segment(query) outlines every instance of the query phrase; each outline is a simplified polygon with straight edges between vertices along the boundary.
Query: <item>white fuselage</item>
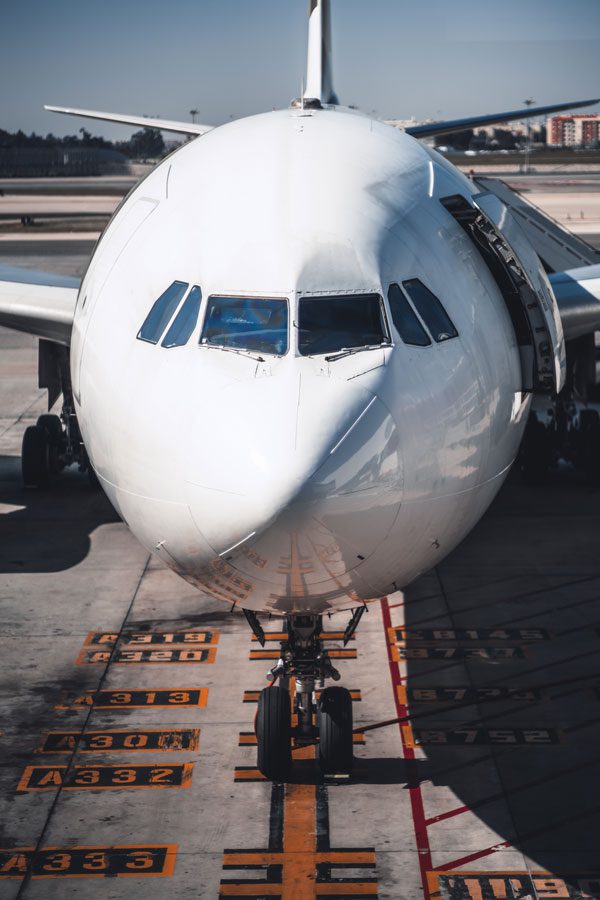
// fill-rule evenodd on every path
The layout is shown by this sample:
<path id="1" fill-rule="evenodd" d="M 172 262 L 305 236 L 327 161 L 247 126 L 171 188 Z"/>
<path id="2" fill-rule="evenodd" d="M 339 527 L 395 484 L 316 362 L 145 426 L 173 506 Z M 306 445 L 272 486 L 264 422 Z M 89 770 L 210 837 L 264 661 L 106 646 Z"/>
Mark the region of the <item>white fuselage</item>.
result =
<path id="1" fill-rule="evenodd" d="M 125 200 L 100 241 L 82 285 L 73 328 L 72 373 L 77 412 L 86 447 L 104 490 L 139 540 L 185 579 L 221 599 L 248 609 L 285 613 L 349 607 L 405 585 L 444 557 L 478 521 L 498 490 L 517 453 L 530 401 L 522 392 L 521 365 L 513 326 L 501 293 L 474 245 L 439 202 L 440 196 L 474 194 L 473 184 L 436 154 L 399 131 L 348 111 L 289 109 L 231 123 L 189 143 L 155 169 Z M 295 313 L 300 297 L 376 293 L 385 299 L 392 345 L 333 359 L 299 355 Z M 289 350 L 284 356 L 240 354 L 198 345 L 203 313 L 211 294 L 289 299 Z M 418 277 L 442 301 L 459 337 L 423 347 L 405 345 L 391 323 L 387 296 L 389 284 Z M 175 279 L 202 287 L 201 317 L 187 345 L 169 349 L 136 339 L 153 302 Z"/>

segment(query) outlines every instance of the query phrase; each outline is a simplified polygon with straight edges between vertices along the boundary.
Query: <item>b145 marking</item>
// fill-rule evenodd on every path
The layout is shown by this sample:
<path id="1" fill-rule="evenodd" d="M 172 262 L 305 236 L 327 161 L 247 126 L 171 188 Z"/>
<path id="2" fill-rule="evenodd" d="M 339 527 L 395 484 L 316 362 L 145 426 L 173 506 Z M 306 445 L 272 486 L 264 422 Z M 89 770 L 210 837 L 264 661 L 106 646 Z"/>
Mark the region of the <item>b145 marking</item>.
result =
<path id="1" fill-rule="evenodd" d="M 533 628 L 526 629 L 514 628 L 442 629 L 409 629 L 402 627 L 393 627 L 388 630 L 390 643 L 422 642 L 437 642 L 442 641 L 459 642 L 504 641 L 517 643 L 535 641 L 548 640 L 551 636 L 545 629 Z"/>
<path id="2" fill-rule="evenodd" d="M 77 658 L 76 665 L 108 663 L 117 664 L 189 664 L 214 663 L 216 656 L 216 648 L 188 649 L 119 649 L 115 651 L 83 648 Z"/>
<path id="3" fill-rule="evenodd" d="M 219 631 L 184 631 L 148 633 L 144 632 L 126 632 L 121 634 L 108 632 L 92 631 L 87 636 L 83 646 L 95 646 L 114 647 L 118 640 L 123 645 L 131 646 L 150 645 L 192 645 L 215 644 L 219 642 Z"/>
<path id="4" fill-rule="evenodd" d="M 151 730 L 131 731 L 124 730 L 80 732 L 72 731 L 49 732 L 44 738 L 36 753 L 69 753 L 77 749 L 81 752 L 157 751 L 168 752 L 195 751 L 198 747 L 200 733 L 198 729 Z"/>
<path id="5" fill-rule="evenodd" d="M 169 876 L 173 874 L 178 845 L 142 845 L 111 846 L 53 847 L 38 849 L 28 848 L 0 849 L 0 879 L 21 878 L 28 873 L 33 878 L 143 876 Z"/>
<path id="6" fill-rule="evenodd" d="M 122 690 L 104 690 L 88 692 L 77 695 L 64 693 L 59 704 L 53 707 L 58 710 L 66 710 L 93 707 L 97 709 L 125 709 L 142 708 L 205 707 L 208 699 L 208 688 L 174 688 L 168 689 L 144 690 L 140 689 Z"/>
<path id="7" fill-rule="evenodd" d="M 172 788 L 186 788 L 190 786 L 194 764 L 187 763 L 167 766 L 143 764 L 129 766 L 111 765 L 80 765 L 70 768 L 66 765 L 50 766 L 26 766 L 17 788 L 18 791 L 53 790 L 59 787 L 70 790 L 93 789 Z"/>

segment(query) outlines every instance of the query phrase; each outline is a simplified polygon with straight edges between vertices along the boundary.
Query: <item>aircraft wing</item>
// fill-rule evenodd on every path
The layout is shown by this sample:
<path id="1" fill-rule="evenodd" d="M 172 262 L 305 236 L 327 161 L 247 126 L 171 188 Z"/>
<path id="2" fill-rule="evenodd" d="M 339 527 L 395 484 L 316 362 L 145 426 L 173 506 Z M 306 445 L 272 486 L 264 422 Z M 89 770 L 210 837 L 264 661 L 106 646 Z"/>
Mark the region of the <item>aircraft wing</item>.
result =
<path id="1" fill-rule="evenodd" d="M 191 123 L 134 115 L 122 114 L 56 106 L 45 105 L 44 110 L 69 115 L 129 125 L 137 127 L 154 129 L 191 135 L 201 135 L 212 129 L 212 126 L 195 123 Z"/>
<path id="2" fill-rule="evenodd" d="M 417 138 L 424 138 L 468 129 L 472 129 L 498 123 L 523 119 L 596 104 L 600 102 L 600 99 L 589 99 L 545 106 L 524 108 L 515 110 L 459 119 L 441 121 L 406 128 L 405 132 Z"/>
<path id="3" fill-rule="evenodd" d="M 549 279 L 559 308 L 565 339 L 570 340 L 600 330 L 600 264 L 596 264 L 550 274 Z"/>
<path id="4" fill-rule="evenodd" d="M 0 266 L 0 325 L 68 346 L 70 341 L 75 306 L 80 283 L 79 279 L 21 269 L 16 267 Z"/>

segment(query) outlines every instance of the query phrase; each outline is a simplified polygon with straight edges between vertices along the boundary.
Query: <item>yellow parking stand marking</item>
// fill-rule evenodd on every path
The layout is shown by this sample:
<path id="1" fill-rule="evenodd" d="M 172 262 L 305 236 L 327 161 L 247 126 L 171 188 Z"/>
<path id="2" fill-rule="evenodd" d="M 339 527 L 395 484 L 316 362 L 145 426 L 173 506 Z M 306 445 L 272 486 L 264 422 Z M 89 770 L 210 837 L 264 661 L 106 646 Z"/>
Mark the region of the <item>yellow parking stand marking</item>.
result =
<path id="1" fill-rule="evenodd" d="M 87 634 L 83 646 L 97 646 L 111 648 L 119 641 L 121 645 L 134 646 L 161 645 L 194 645 L 217 644 L 220 636 L 219 631 L 184 631 L 162 632 L 128 632 L 120 633 L 110 632 L 92 631 Z"/>
<path id="2" fill-rule="evenodd" d="M 71 877 L 87 878 L 94 877 L 125 877 L 158 876 L 167 877 L 173 875 L 178 846 L 174 844 L 135 844 L 118 846 L 75 846 L 61 847 L 0 849 L 0 879 L 22 878 L 28 873 L 32 879 Z"/>
<path id="3" fill-rule="evenodd" d="M 413 731 L 410 725 L 402 725 L 400 726 L 402 733 L 404 746 L 408 748 L 415 749 L 415 744 Z"/>
<path id="4" fill-rule="evenodd" d="M 407 702 L 407 688 L 403 685 L 397 685 L 396 689 L 398 700 L 401 706 L 406 706 Z"/>
<path id="5" fill-rule="evenodd" d="M 17 791 L 34 791 L 53 790 L 59 787 L 68 790 L 90 789 L 94 790 L 148 788 L 186 788 L 190 787 L 194 763 L 172 765 L 138 764 L 129 766 L 119 765 L 77 765 L 71 768 L 65 765 L 47 766 L 26 766 L 17 787 Z"/>
<path id="6" fill-rule="evenodd" d="M 243 700 L 244 703 L 254 703 L 258 702 L 260 691 L 256 690 L 257 691 L 244 691 Z M 360 702 L 362 699 L 361 691 L 355 689 L 350 691 L 351 698 L 353 702 Z M 322 691 L 316 691 L 317 701 L 320 697 Z"/>
<path id="7" fill-rule="evenodd" d="M 345 635 L 345 631 L 322 631 L 319 636 L 322 641 L 342 641 Z M 265 632 L 264 636 L 266 641 L 276 641 L 280 642 L 285 641 L 290 637 L 286 632 Z M 253 634 L 251 638 L 251 642 L 257 642 L 258 638 Z M 353 635 L 349 640 L 354 640 L 357 638 Z"/>
<path id="8" fill-rule="evenodd" d="M 136 649 L 98 650 L 83 647 L 76 660 L 76 665 L 95 664 L 105 664 L 109 662 L 116 665 L 129 664 L 210 664 L 215 662 L 217 648 L 187 649 Z"/>
<path id="9" fill-rule="evenodd" d="M 127 709 L 142 708 L 205 707 L 208 699 L 208 688 L 190 688 L 184 688 L 130 689 L 92 691 L 76 695 L 64 691 L 60 703 L 53 707 L 57 710 L 67 710 L 94 707 L 94 709 Z"/>
<path id="10" fill-rule="evenodd" d="M 406 660 L 473 660 L 482 659 L 487 661 L 492 660 L 496 661 L 525 658 L 526 652 L 524 648 L 519 646 L 491 646 L 471 647 L 442 645 L 444 646 L 428 646 L 424 645 L 416 646 L 404 646 L 394 645 L 389 648 L 392 661 L 399 662 Z"/>
<path id="11" fill-rule="evenodd" d="M 79 732 L 75 731 L 48 732 L 35 752 L 42 754 L 64 754 L 72 752 L 76 749 L 82 753 L 131 751 L 142 752 L 156 751 L 169 752 L 194 751 L 198 748 L 200 729 L 146 729 L 138 731 L 120 730 Z"/>
<path id="12" fill-rule="evenodd" d="M 257 741 L 256 734 L 253 732 L 240 732 L 239 737 L 238 746 L 257 746 Z M 354 745 L 365 745 L 365 735 L 360 732 L 355 732 L 352 737 Z"/>

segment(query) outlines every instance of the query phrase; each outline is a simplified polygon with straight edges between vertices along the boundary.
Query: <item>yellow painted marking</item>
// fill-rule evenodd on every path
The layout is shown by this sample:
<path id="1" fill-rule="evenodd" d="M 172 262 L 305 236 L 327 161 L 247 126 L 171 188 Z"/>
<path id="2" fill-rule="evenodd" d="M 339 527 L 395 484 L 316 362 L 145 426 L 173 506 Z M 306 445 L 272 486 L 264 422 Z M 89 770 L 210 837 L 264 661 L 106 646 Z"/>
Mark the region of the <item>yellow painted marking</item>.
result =
<path id="1" fill-rule="evenodd" d="M 30 847 L 6 850 L 0 848 L 0 878 L 21 878 L 28 873 L 33 879 L 67 877 L 85 878 L 96 877 L 152 877 L 169 876 L 173 874 L 178 848 L 176 844 L 137 844 L 117 846 L 79 846 L 34 848 Z"/>
<path id="2" fill-rule="evenodd" d="M 410 725 L 401 725 L 401 727 L 403 738 L 403 745 L 407 748 L 415 749 L 415 742 L 413 733 L 412 729 Z"/>
<path id="3" fill-rule="evenodd" d="M 397 685 L 396 690 L 399 703 L 403 706 L 407 706 L 407 688 L 403 685 Z"/>

